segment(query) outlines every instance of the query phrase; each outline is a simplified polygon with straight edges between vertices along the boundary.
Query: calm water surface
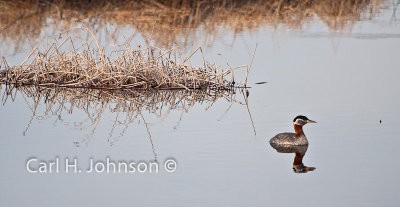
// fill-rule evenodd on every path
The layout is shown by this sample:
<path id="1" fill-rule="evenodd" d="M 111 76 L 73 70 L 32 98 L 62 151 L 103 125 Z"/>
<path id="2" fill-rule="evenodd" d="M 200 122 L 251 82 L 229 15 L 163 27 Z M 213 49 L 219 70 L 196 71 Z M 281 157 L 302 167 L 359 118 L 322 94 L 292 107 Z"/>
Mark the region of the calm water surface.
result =
<path id="1" fill-rule="evenodd" d="M 110 206 L 160 206 L 326 206 L 399 206 L 400 178 L 398 174 L 400 167 L 398 160 L 400 141 L 400 92 L 399 70 L 400 26 L 392 18 L 392 9 L 383 9 L 379 16 L 369 21 L 356 22 L 351 30 L 332 31 L 319 22 L 313 22 L 297 30 L 272 29 L 268 27 L 262 27 L 250 33 L 242 32 L 233 39 L 233 34 L 229 32 L 217 36 L 215 42 L 205 50 L 207 60 L 232 65 L 249 64 L 256 43 L 257 50 L 249 77 L 249 88 L 248 107 L 254 124 L 255 132 L 246 106 L 219 98 L 214 104 L 198 103 L 184 112 L 180 107 L 160 115 L 142 111 L 145 122 L 139 117 L 124 130 L 125 111 L 104 110 L 100 122 L 93 124 L 84 111 L 76 108 L 70 114 L 67 109 L 58 114 L 55 106 L 49 110 L 43 100 L 39 105 L 32 120 L 33 100 L 20 91 L 11 96 L 4 96 L 6 88 L 2 85 L 3 104 L 0 108 L 0 182 L 0 199 L 5 206 Z M 105 161 L 107 157 L 115 161 L 157 161 L 161 164 L 159 173 L 65 173 L 62 165 L 60 173 L 29 173 L 25 166 L 28 159 L 33 158 L 45 161 L 53 160 L 60 157 L 60 164 L 64 164 L 65 158 L 77 158 L 82 169 L 87 169 L 91 158 L 97 161 Z M 310 144 L 302 162 L 317 169 L 307 173 L 294 173 L 292 169 L 294 154 L 277 152 L 267 141 L 277 133 L 293 131 L 292 119 L 300 113 L 319 123 L 306 125 L 304 129 Z M 178 164 L 175 172 L 166 172 L 163 168 L 164 161 L 172 157 Z M 12 61 L 19 62 L 25 58 L 25 54 L 7 55 Z M 201 61 L 201 57 L 194 57 L 193 63 Z M 239 92 L 235 98 L 244 101 Z M 254 83 L 262 81 L 268 82 L 260 85 Z"/>

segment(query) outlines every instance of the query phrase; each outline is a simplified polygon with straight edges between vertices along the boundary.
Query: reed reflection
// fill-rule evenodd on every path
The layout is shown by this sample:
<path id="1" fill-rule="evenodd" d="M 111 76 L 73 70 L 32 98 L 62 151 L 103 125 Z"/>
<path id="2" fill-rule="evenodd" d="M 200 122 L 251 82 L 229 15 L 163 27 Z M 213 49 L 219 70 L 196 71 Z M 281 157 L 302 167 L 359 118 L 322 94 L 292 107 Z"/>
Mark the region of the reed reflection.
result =
<path id="1" fill-rule="evenodd" d="M 73 129 L 82 131 L 84 135 L 81 141 L 73 141 L 74 146 L 88 145 L 93 137 L 101 121 L 106 122 L 107 126 L 112 126 L 109 132 L 105 135 L 106 140 L 111 146 L 124 136 L 129 127 L 136 126 L 135 124 L 144 126 L 155 158 L 157 160 L 157 155 L 151 132 L 151 126 L 156 122 L 162 121 L 173 111 L 180 113 L 179 119 L 173 129 L 178 129 L 184 114 L 189 113 L 190 109 L 197 104 L 201 105 L 207 108 L 210 107 L 219 100 L 225 100 L 229 103 L 246 104 L 236 100 L 236 95 L 244 92 L 236 93 L 235 90 L 126 90 L 102 90 L 82 88 L 43 87 L 10 85 L 0 84 L 3 88 L 2 105 L 11 104 L 17 99 L 24 99 L 31 112 L 31 117 L 23 132 L 24 136 L 28 134 L 30 128 L 33 122 L 44 120 L 51 120 L 55 124 L 60 123 Z M 79 116 L 73 116 L 71 121 L 72 113 L 83 113 L 86 115 L 83 119 Z M 103 115 L 108 112 L 107 118 L 102 120 Z M 109 118 L 110 113 L 114 118 Z M 112 123 L 107 123 L 110 119 Z"/>
<path id="2" fill-rule="evenodd" d="M 213 39 L 220 34 L 226 34 L 227 31 L 231 32 L 233 37 L 242 32 L 256 31 L 260 28 L 268 26 L 272 28 L 281 27 L 299 29 L 303 25 L 315 20 L 321 21 L 329 28 L 333 30 L 340 30 L 352 27 L 355 22 L 370 19 L 376 16 L 386 1 L 382 0 L 317 0 L 313 1 L 303 0 L 274 0 L 270 1 L 254 0 L 250 1 L 234 0 L 195 1 L 191 0 L 146 1 L 136 0 L 101 0 L 95 1 L 85 0 L 81 1 L 73 0 L 26 1 L 22 0 L 14 1 L 6 0 L 0 2 L 0 38 L 4 48 L 9 48 L 10 40 L 15 46 L 28 44 L 31 39 L 38 39 L 44 31 L 52 33 L 57 37 L 62 33 L 71 31 L 82 23 L 88 24 L 98 32 L 107 32 L 106 36 L 120 37 L 118 31 L 122 28 L 130 28 L 146 37 L 150 36 L 157 46 L 169 48 L 177 45 L 187 47 L 196 42 L 201 45 L 212 44 Z M 112 28 L 107 29 L 112 24 Z"/>
<path id="3" fill-rule="evenodd" d="M 272 143 L 270 143 L 271 147 L 273 147 L 277 152 L 282 153 L 294 153 L 295 155 L 293 162 L 293 171 L 296 173 L 306 173 L 310 171 L 312 171 L 316 169 L 315 167 L 309 167 L 304 165 L 303 162 L 303 158 L 305 155 L 307 151 L 308 147 L 308 145 L 298 145 L 300 146 L 292 145 L 283 145 Z"/>

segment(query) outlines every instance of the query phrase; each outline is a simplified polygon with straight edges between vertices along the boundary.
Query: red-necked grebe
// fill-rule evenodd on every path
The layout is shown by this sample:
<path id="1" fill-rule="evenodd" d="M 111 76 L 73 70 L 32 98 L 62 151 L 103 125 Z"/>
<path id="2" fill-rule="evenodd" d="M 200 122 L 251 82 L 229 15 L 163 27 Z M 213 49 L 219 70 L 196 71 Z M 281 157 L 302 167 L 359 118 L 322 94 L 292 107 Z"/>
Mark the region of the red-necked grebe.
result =
<path id="1" fill-rule="evenodd" d="M 295 132 L 296 133 L 282 133 L 278 134 L 272 138 L 270 139 L 270 143 L 286 145 L 308 145 L 308 141 L 304 133 L 302 128 L 305 124 L 310 123 L 317 123 L 314 121 L 310 120 L 305 116 L 300 115 L 300 116 L 295 117 L 293 121 Z"/>

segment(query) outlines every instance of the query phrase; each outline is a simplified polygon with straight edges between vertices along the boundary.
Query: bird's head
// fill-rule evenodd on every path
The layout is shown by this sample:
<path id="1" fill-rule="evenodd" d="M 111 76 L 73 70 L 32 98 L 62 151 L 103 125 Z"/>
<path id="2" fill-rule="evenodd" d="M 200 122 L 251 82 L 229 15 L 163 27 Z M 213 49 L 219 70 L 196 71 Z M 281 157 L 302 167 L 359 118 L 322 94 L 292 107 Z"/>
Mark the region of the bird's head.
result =
<path id="1" fill-rule="evenodd" d="M 308 123 L 318 123 L 314 121 L 309 119 L 306 116 L 300 115 L 296 117 L 295 117 L 293 121 L 294 124 L 296 125 L 303 126 Z"/>

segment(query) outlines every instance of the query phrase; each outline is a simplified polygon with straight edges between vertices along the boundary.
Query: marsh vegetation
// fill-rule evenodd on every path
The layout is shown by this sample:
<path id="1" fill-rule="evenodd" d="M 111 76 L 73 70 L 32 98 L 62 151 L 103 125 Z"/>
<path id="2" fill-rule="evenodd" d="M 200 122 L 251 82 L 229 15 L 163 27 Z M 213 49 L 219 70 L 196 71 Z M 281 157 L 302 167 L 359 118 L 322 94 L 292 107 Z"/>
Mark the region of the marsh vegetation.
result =
<path id="1" fill-rule="evenodd" d="M 89 42 L 85 42 L 77 47 L 71 37 L 67 38 L 59 44 L 52 43 L 49 47 L 41 50 L 37 44 L 26 58 L 20 65 L 14 66 L 10 66 L 5 58 L 2 58 L 0 74 L 0 83 L 9 84 L 44 86 L 64 87 L 69 88 L 84 88 L 118 90 L 127 89 L 204 89 L 229 90 L 233 87 L 239 86 L 245 86 L 249 67 L 245 65 L 226 69 L 216 64 L 209 64 L 205 59 L 201 47 L 182 60 L 177 59 L 174 49 L 165 50 L 152 46 L 148 44 L 144 46 L 138 45 L 131 47 L 131 42 L 127 42 L 119 48 L 107 54 L 91 30 L 87 29 L 93 34 L 93 40 Z M 234 77 L 234 70 L 240 68 L 245 68 L 247 73 L 243 84 L 235 84 Z M 201 53 L 203 61 L 202 67 L 196 67 L 188 63 L 191 56 L 196 52 Z M 69 48 L 65 50 L 59 49 L 63 47 Z M 95 47 L 91 44 L 95 41 Z M 231 78 L 228 81 L 226 77 Z"/>

